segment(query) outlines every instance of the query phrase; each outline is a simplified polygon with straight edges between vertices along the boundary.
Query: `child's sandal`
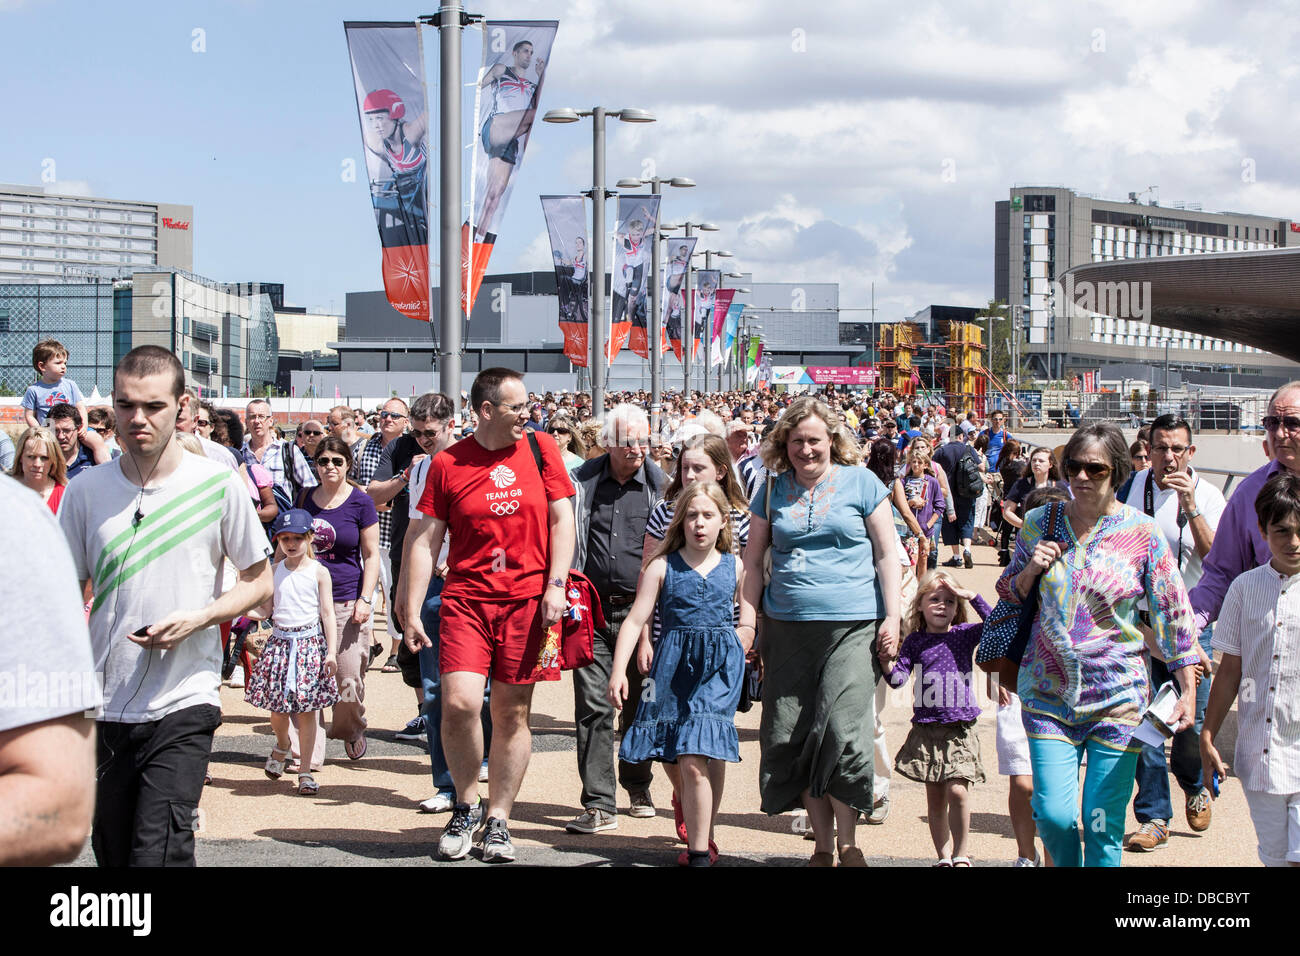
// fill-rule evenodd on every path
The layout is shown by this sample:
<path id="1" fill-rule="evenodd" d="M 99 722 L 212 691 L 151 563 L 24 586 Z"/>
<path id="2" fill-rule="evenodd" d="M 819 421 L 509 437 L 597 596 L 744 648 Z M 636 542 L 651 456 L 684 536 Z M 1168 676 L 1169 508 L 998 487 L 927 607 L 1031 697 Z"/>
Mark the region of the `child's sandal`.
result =
<path id="1" fill-rule="evenodd" d="M 971 867 L 971 862 L 969 858 L 962 856 L 960 857 L 953 857 L 951 865 L 954 867 Z"/>
<path id="2" fill-rule="evenodd" d="M 299 773 L 298 792 L 301 795 L 317 795 L 319 788 L 312 773 Z"/>
<path id="3" fill-rule="evenodd" d="M 954 866 L 953 860 L 946 858 L 942 858 L 935 863 L 932 867 L 939 868 L 950 868 Z"/>
<path id="4" fill-rule="evenodd" d="M 263 769 L 267 777 L 274 780 L 280 779 L 285 771 L 285 764 L 291 753 L 289 748 L 282 749 L 273 746 L 270 754 Z"/>

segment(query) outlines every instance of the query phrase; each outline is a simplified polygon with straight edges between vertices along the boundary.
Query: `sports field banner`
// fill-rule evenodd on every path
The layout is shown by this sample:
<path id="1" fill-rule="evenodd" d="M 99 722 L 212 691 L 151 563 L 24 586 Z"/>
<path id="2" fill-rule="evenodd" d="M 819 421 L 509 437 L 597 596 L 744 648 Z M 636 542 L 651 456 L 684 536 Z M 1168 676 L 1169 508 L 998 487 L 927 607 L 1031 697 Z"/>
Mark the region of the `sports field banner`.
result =
<path id="1" fill-rule="evenodd" d="M 427 322 L 430 318 L 430 288 L 428 226 L 431 205 L 428 189 L 428 115 L 420 30 L 416 23 L 346 22 L 344 26 L 352 69 L 371 199 L 380 235 L 385 293 L 392 307 L 408 317 Z"/>
<path id="2" fill-rule="evenodd" d="M 612 279 L 611 329 L 609 344 L 610 363 L 631 337 L 631 349 L 643 359 L 648 359 L 648 340 L 649 286 L 652 276 L 652 245 L 658 233 L 659 210 L 661 197 L 657 195 L 620 196 L 615 228 Z"/>
<path id="3" fill-rule="evenodd" d="M 682 360 L 683 355 L 682 342 L 685 313 L 685 279 L 698 237 L 677 238 L 667 240 L 667 254 L 665 258 L 664 278 L 663 313 L 662 325 L 665 336 L 678 360 Z"/>
<path id="4" fill-rule="evenodd" d="M 541 202 L 551 245 L 556 276 L 559 307 L 559 326 L 564 338 L 564 353 L 573 365 L 588 367 L 588 336 L 590 316 L 590 293 L 587 256 L 586 210 L 584 197 L 578 196 L 541 196 Z"/>
<path id="5" fill-rule="evenodd" d="M 522 162 L 538 110 L 539 97 L 559 21 L 488 21 L 484 24 L 482 65 L 479 73 L 471 171 L 471 217 L 462 227 L 462 303 L 466 315 L 470 314 L 489 261 L 510 196 L 514 178 Z"/>
<path id="6" fill-rule="evenodd" d="M 693 291 L 694 309 L 694 343 L 691 355 L 691 361 L 695 360 L 701 340 L 710 334 L 712 327 L 712 319 L 716 295 L 720 282 L 721 270 L 697 270 L 695 286 Z"/>
<path id="7" fill-rule="evenodd" d="M 728 312 L 735 294 L 735 289 L 721 289 L 716 292 L 712 328 L 711 365 L 723 365 L 725 352 L 722 334 Z"/>

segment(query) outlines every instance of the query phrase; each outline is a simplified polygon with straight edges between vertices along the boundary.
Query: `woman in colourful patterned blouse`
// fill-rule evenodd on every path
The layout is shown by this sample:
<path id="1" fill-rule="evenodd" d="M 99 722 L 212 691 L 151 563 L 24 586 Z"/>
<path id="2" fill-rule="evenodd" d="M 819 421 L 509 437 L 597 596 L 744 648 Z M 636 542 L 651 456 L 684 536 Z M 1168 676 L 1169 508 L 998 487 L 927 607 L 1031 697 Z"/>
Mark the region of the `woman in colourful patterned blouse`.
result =
<path id="1" fill-rule="evenodd" d="M 1121 431 L 1109 423 L 1076 430 L 1063 454 L 1073 501 L 1038 508 L 1026 515 L 1013 560 L 996 585 L 1000 596 L 1021 603 L 1038 587 L 1041 601 L 1020 671 L 1018 687 L 1033 769 L 1033 809 L 1043 841 L 1058 866 L 1119 866 L 1126 808 L 1132 791 L 1139 744 L 1131 739 L 1151 695 L 1136 604 L 1144 597 L 1149 605 L 1154 639 L 1183 691 L 1171 723 L 1179 731 L 1193 722 L 1196 688 L 1193 616 L 1179 571 L 1164 538 L 1151 518 L 1118 502 L 1113 491 L 1132 467 Z M 1088 753 L 1082 805 L 1084 836 L 1082 853 L 1079 838 L 1079 765 Z M 1055 539 L 1048 535 L 1050 508 L 1058 508 Z"/>

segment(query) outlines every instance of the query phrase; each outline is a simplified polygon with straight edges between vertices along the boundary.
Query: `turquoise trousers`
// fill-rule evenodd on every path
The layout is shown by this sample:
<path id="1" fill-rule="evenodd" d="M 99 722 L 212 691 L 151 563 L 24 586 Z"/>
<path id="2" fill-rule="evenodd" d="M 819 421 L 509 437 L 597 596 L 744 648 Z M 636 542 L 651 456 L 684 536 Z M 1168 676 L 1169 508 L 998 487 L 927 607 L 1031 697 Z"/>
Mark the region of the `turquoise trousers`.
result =
<path id="1" fill-rule="evenodd" d="M 1138 757 L 1137 752 L 1121 752 L 1090 739 L 1078 746 L 1064 740 L 1032 738 L 1028 740 L 1033 774 L 1032 808 L 1039 834 L 1055 865 L 1060 867 L 1095 866 L 1120 866 L 1126 813 L 1134 785 L 1134 775 Z M 1080 768 L 1086 751 L 1087 761 L 1082 793 L 1082 845 L 1080 839 Z"/>

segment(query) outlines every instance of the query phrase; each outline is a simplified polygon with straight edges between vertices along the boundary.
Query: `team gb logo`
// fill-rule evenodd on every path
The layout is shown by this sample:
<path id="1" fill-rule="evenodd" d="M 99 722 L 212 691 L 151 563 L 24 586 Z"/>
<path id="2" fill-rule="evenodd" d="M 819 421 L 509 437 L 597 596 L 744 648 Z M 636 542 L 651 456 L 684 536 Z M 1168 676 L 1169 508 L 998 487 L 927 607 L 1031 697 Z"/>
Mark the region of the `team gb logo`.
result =
<path id="1" fill-rule="evenodd" d="M 506 488 L 515 482 L 516 477 L 513 471 L 508 467 L 504 465 L 499 465 L 490 472 L 490 477 L 494 485 L 498 488 Z"/>

